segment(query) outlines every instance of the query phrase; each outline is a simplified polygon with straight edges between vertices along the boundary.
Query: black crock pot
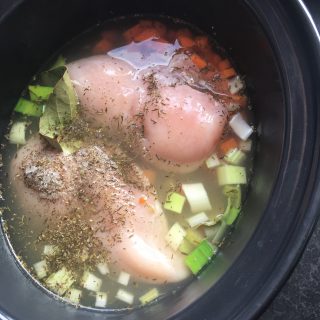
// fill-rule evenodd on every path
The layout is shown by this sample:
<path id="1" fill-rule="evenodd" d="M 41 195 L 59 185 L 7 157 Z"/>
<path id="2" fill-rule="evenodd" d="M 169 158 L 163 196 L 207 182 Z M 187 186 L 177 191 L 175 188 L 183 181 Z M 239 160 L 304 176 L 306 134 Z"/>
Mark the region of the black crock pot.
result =
<path id="1" fill-rule="evenodd" d="M 8 1 L 8 10 L 0 20 L 0 134 L 4 134 L 11 111 L 21 91 L 43 63 L 68 41 L 99 22 L 116 16 L 138 14 L 162 14 L 181 18 L 216 36 L 217 41 L 230 52 L 241 73 L 246 76 L 254 108 L 257 131 L 256 153 L 254 167 L 254 174 L 242 215 L 222 251 L 210 266 L 192 283 L 172 296 L 146 308 L 116 312 L 112 311 L 100 312 L 81 308 L 76 309 L 56 299 L 41 288 L 26 274 L 16 261 L 2 232 L 0 236 L 0 311 L 4 318 L 17 320 L 90 319 L 233 319 L 251 319 L 257 317 L 284 281 L 297 260 L 311 232 L 319 211 L 320 193 L 320 170 L 319 166 L 320 136 L 320 51 L 319 38 L 309 14 L 302 1 L 260 0 L 200 0 L 196 1 L 168 0 L 155 1 L 133 0 L 128 1 L 86 0 L 31 0 L 21 1 Z"/>

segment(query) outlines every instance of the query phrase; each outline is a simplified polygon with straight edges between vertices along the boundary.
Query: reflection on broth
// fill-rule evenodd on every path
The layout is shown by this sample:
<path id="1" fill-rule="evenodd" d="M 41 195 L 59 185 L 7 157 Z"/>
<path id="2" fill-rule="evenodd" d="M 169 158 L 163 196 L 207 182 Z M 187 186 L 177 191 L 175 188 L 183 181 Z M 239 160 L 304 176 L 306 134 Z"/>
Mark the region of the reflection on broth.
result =
<path id="1" fill-rule="evenodd" d="M 226 233 L 238 218 L 250 173 L 252 146 L 250 137 L 253 131 L 243 79 L 238 75 L 230 61 L 208 36 L 183 23 L 167 19 L 157 20 L 135 20 L 127 18 L 107 23 L 69 43 L 55 63 L 36 75 L 17 103 L 10 127 L 9 142 L 3 152 L 5 166 L 7 170 L 6 206 L 4 218 L 11 243 L 20 260 L 33 276 L 47 288 L 73 304 L 101 308 L 126 308 L 151 303 L 175 291 L 201 272 L 214 257 L 221 245 Z"/>

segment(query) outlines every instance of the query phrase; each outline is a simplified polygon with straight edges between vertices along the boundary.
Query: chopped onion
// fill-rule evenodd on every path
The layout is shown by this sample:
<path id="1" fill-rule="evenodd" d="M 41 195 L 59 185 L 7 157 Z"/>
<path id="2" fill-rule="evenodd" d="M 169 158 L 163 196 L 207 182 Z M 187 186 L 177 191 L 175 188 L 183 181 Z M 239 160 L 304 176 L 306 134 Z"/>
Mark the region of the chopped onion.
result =
<path id="1" fill-rule="evenodd" d="M 83 287 L 88 290 L 94 291 L 96 292 L 100 290 L 102 283 L 102 279 L 101 279 L 97 277 L 93 274 L 87 271 L 85 271 L 82 279 L 83 283 Z"/>
<path id="2" fill-rule="evenodd" d="M 224 165 L 217 168 L 217 176 L 219 185 L 228 185 L 245 184 L 247 183 L 246 172 L 244 167 L 229 165 Z"/>
<path id="3" fill-rule="evenodd" d="M 172 249 L 177 250 L 181 244 L 183 240 L 186 235 L 186 232 L 182 226 L 177 222 L 170 228 L 170 229 L 165 237 L 165 239 L 167 242 L 172 248 Z"/>
<path id="4" fill-rule="evenodd" d="M 215 168 L 216 167 L 220 165 L 220 161 L 217 155 L 215 154 L 213 154 L 213 155 L 209 157 L 206 161 L 206 164 L 209 169 Z"/>
<path id="5" fill-rule="evenodd" d="M 58 249 L 56 246 L 52 245 L 45 245 L 43 250 L 43 254 L 47 256 L 55 255 L 57 253 Z"/>
<path id="6" fill-rule="evenodd" d="M 205 212 L 201 212 L 186 219 L 191 228 L 194 228 L 199 226 L 209 221 L 209 217 L 207 216 Z"/>
<path id="7" fill-rule="evenodd" d="M 241 80 L 239 76 L 237 76 L 229 80 L 229 90 L 231 94 L 235 94 L 237 93 L 244 88 L 244 84 L 242 80 Z"/>
<path id="8" fill-rule="evenodd" d="M 42 279 L 47 276 L 47 273 L 48 269 L 46 260 L 41 260 L 33 265 L 33 267 L 38 278 L 38 279 Z"/>
<path id="9" fill-rule="evenodd" d="M 97 264 L 97 268 L 99 272 L 103 275 L 105 275 L 109 273 L 110 272 L 108 266 L 106 262 L 102 262 L 102 263 Z"/>
<path id="10" fill-rule="evenodd" d="M 17 122 L 12 125 L 9 135 L 9 141 L 11 144 L 24 145 L 26 142 L 25 135 L 27 124 L 26 122 Z"/>
<path id="11" fill-rule="evenodd" d="M 139 298 L 140 301 L 143 305 L 148 303 L 154 300 L 159 297 L 159 292 L 157 288 L 153 288 Z"/>
<path id="12" fill-rule="evenodd" d="M 229 122 L 230 127 L 231 127 L 236 134 L 243 140 L 247 140 L 249 137 L 253 132 L 253 131 L 252 127 L 247 124 L 247 123 L 243 118 L 240 113 L 237 113 L 237 114 L 233 116 Z"/>
<path id="13" fill-rule="evenodd" d="M 129 292 L 122 289 L 119 289 L 116 295 L 116 298 L 128 304 L 132 304 L 134 300 L 134 295 Z"/>
<path id="14" fill-rule="evenodd" d="M 120 272 L 117 282 L 125 286 L 127 286 L 129 282 L 130 278 L 130 274 L 127 273 L 122 271 L 123 272 Z"/>
<path id="15" fill-rule="evenodd" d="M 75 304 L 79 304 L 82 295 L 82 291 L 78 289 L 72 288 L 66 292 L 65 297 L 66 299 Z"/>
<path id="16" fill-rule="evenodd" d="M 237 148 L 236 148 L 229 150 L 225 156 L 224 155 L 224 160 L 228 163 L 236 165 L 240 164 L 244 161 L 246 157 L 245 153 Z"/>
<path id="17" fill-rule="evenodd" d="M 190 206 L 193 213 L 204 211 L 208 211 L 212 209 L 212 207 L 210 203 L 208 195 L 202 183 L 195 183 L 193 184 L 182 184 L 182 188 L 184 192 Z"/>
<path id="18" fill-rule="evenodd" d="M 99 292 L 101 291 L 97 292 L 96 293 L 95 307 L 103 308 L 106 307 L 107 303 L 107 293 L 105 292 Z"/>
<path id="19" fill-rule="evenodd" d="M 69 271 L 64 267 L 61 268 L 61 269 L 56 272 L 51 274 L 46 280 L 45 282 L 50 289 L 55 292 L 59 295 L 62 296 L 72 285 L 75 281 L 73 277 L 71 272 Z"/>

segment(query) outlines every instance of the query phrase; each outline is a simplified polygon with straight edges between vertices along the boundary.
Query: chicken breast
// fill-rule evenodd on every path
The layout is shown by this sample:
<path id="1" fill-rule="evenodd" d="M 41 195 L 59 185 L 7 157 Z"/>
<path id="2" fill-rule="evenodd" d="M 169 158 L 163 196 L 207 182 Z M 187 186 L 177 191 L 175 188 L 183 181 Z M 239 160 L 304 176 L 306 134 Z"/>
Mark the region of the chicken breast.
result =
<path id="1" fill-rule="evenodd" d="M 127 271 L 135 278 L 147 282 L 157 283 L 181 281 L 189 275 L 181 253 L 173 251 L 164 240 L 168 230 L 168 226 L 166 218 L 157 202 L 155 191 L 141 171 L 139 167 L 132 162 L 115 146 L 92 146 L 84 147 L 74 154 L 67 156 L 48 147 L 46 143 L 37 136 L 29 140 L 27 144 L 18 151 L 11 164 L 10 175 L 13 191 L 25 213 L 32 221 L 35 226 L 42 227 L 45 220 L 47 226 L 53 225 L 57 216 L 72 215 L 75 209 L 85 212 L 85 217 L 89 222 L 108 253 L 108 258 L 114 271 Z"/>

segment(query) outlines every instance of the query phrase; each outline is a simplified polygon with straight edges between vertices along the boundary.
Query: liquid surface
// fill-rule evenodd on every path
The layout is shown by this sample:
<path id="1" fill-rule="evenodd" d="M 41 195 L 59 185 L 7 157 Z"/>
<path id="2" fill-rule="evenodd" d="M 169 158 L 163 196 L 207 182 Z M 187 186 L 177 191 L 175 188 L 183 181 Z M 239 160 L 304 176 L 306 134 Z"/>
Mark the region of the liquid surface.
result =
<path id="1" fill-rule="evenodd" d="M 169 20 L 140 20 L 125 19 L 104 24 L 68 44 L 60 54 L 66 59 L 54 73 L 63 72 L 53 84 L 52 70 L 36 76 L 33 84 L 53 89 L 47 98 L 32 99 L 30 86 L 23 95 L 23 99 L 45 108 L 36 117 L 24 114 L 17 108 L 13 115 L 9 139 L 2 154 L 6 172 L 4 221 L 12 246 L 25 268 L 47 288 L 73 304 L 92 307 L 116 309 L 134 307 L 154 302 L 171 294 L 181 288 L 210 261 L 239 214 L 250 176 L 252 153 L 250 124 L 252 120 L 244 83 L 229 60 L 208 36 L 187 25 Z M 201 266 L 196 266 L 190 256 L 205 245 L 212 251 Z M 17 146 L 17 134 L 12 134 L 16 123 L 23 123 L 26 130 L 18 133 L 18 138 L 25 137 L 25 144 Z"/>

